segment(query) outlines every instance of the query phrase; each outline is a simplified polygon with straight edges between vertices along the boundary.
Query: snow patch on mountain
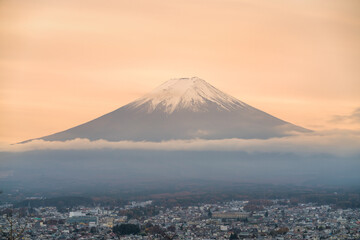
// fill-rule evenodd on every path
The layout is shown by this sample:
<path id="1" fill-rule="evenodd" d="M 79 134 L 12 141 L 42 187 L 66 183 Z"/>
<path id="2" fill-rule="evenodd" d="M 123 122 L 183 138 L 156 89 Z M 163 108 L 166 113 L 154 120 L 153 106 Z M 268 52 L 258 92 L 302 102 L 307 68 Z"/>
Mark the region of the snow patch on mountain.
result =
<path id="1" fill-rule="evenodd" d="M 247 108 L 248 105 L 227 94 L 224 93 L 214 87 L 205 81 L 197 77 L 193 77 L 191 78 L 182 78 L 172 79 L 164 83 L 145 96 L 135 101 L 132 105 L 133 108 L 146 107 L 149 113 L 161 109 L 169 114 L 179 110 L 185 110 L 195 112 L 202 112 L 207 111 L 206 105 L 210 104 L 216 104 L 218 109 L 221 110 L 229 111 L 240 108 Z"/>

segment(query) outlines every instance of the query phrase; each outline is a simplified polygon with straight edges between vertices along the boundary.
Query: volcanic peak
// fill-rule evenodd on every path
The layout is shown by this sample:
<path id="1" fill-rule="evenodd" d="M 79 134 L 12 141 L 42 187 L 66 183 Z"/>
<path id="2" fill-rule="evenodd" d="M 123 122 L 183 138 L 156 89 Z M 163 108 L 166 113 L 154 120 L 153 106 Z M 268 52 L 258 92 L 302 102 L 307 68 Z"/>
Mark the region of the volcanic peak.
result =
<path id="1" fill-rule="evenodd" d="M 228 111 L 247 106 L 246 104 L 229 95 L 222 92 L 203 80 L 197 77 L 190 78 L 182 78 L 170 79 L 143 97 L 137 100 L 133 103 L 133 107 L 136 108 L 146 107 L 148 112 L 150 113 L 156 110 L 162 110 L 168 114 L 170 114 L 176 111 L 185 110 L 193 112 L 200 112 L 207 111 L 207 107 L 209 104 L 213 105 L 215 104 L 219 110 Z"/>

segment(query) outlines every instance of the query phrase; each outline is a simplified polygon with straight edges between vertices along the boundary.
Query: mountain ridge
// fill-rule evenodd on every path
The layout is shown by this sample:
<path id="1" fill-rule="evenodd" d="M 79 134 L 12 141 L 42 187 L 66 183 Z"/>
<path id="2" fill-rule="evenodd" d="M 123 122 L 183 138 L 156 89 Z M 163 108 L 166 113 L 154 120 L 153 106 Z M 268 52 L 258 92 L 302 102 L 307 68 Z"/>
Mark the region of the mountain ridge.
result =
<path id="1" fill-rule="evenodd" d="M 200 78 L 188 78 L 172 79 L 164 83 L 149 93 L 111 112 L 85 123 L 66 130 L 37 139 L 49 141 L 63 141 L 78 138 L 86 138 L 90 140 L 104 139 L 110 141 L 162 141 L 180 139 L 192 139 L 196 138 L 211 139 L 239 138 L 250 139 L 262 139 L 287 136 L 295 132 L 306 132 L 311 131 L 287 122 L 253 107 L 219 90 Z"/>

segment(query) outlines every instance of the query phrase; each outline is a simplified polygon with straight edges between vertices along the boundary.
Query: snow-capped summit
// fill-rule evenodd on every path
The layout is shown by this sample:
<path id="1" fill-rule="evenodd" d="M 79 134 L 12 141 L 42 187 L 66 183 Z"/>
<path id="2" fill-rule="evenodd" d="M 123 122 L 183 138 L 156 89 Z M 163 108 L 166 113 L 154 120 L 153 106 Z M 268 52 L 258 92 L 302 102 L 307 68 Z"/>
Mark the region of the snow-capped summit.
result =
<path id="1" fill-rule="evenodd" d="M 195 112 L 208 111 L 206 104 L 210 102 L 217 105 L 220 110 L 230 111 L 240 107 L 244 107 L 247 105 L 242 102 L 229 95 L 222 92 L 203 80 L 197 77 L 190 78 L 182 78 L 172 79 L 164 83 L 145 96 L 135 101 L 134 108 L 147 105 L 148 109 L 148 112 L 152 112 L 157 109 L 161 109 L 170 114 L 177 110 L 186 110 Z"/>
<path id="2" fill-rule="evenodd" d="M 309 130 L 284 121 L 255 108 L 219 90 L 200 78 L 199 77 L 171 79 L 158 87 L 148 94 L 116 110 L 91 121 L 67 130 L 44 137 L 39 139 L 51 141 L 63 141 L 78 138 L 86 138 L 90 140 L 104 139 L 111 141 L 129 140 L 134 141 L 159 141 L 175 139 L 191 139 L 195 138 L 214 139 L 237 138 L 266 138 L 286 136 L 295 132 L 305 132 Z"/>

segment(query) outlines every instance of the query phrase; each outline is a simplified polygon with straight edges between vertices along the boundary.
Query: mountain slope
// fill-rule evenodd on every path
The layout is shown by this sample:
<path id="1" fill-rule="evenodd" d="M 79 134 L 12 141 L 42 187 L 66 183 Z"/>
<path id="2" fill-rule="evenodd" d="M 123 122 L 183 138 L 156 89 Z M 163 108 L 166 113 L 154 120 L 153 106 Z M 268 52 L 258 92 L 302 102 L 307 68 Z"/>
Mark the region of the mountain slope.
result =
<path id="1" fill-rule="evenodd" d="M 111 141 L 129 140 L 134 141 L 159 141 L 175 139 L 189 139 L 198 138 L 211 139 L 234 138 L 256 138 L 260 139 L 285 136 L 295 132 L 305 132 L 310 130 L 305 129 L 284 121 L 252 107 L 217 89 L 203 80 L 195 77 L 169 80 L 148 94 L 116 110 L 91 121 L 67 130 L 44 137 L 39 139 L 51 141 L 61 141 L 79 138 L 87 138 L 91 140 L 104 139 Z"/>

